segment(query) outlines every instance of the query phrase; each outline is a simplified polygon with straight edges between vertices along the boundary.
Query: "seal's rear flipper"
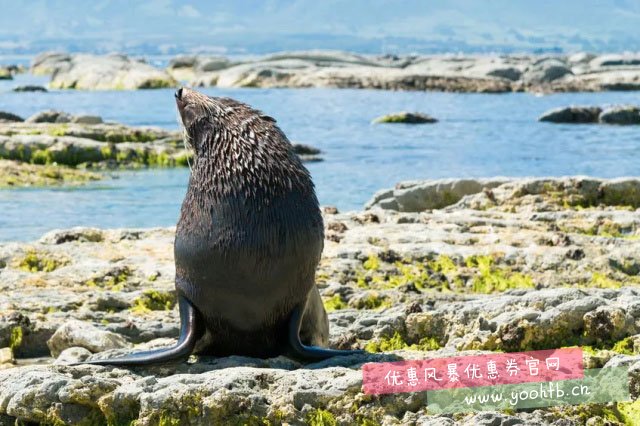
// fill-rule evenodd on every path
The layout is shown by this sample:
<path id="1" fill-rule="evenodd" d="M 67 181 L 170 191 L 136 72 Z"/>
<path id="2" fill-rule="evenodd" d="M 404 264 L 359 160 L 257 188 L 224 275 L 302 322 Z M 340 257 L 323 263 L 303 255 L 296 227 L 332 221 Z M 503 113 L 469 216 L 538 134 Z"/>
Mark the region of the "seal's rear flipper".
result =
<path id="1" fill-rule="evenodd" d="M 337 356 L 345 356 L 365 353 L 365 351 L 359 350 L 340 350 L 325 348 L 314 346 L 308 346 L 303 344 L 300 339 L 300 331 L 304 310 L 304 304 L 295 308 L 292 314 L 289 322 L 288 339 L 290 348 L 293 356 L 303 360 L 321 360 Z"/>
<path id="2" fill-rule="evenodd" d="M 102 359 L 86 361 L 80 364 L 126 366 L 137 366 L 175 362 L 180 362 L 186 360 L 192 352 L 198 339 L 200 338 L 204 331 L 203 324 L 195 307 L 183 296 L 179 295 L 178 300 L 181 324 L 180 336 L 176 346 L 172 347 L 142 352 L 109 359 Z"/>

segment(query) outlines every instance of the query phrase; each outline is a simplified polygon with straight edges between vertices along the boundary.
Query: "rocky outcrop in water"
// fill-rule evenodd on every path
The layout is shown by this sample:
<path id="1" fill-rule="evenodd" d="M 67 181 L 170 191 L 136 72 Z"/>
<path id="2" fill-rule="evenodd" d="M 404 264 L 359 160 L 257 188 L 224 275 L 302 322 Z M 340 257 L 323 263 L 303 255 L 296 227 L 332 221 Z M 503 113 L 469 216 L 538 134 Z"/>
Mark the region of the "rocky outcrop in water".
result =
<path id="1" fill-rule="evenodd" d="M 640 124 L 640 108 L 632 105 L 627 105 L 625 106 L 615 106 L 604 109 L 599 117 L 599 121 L 606 124 L 627 125 L 636 125 Z"/>
<path id="2" fill-rule="evenodd" d="M 24 85 L 20 86 L 17 86 L 12 89 L 13 92 L 47 92 L 47 90 L 45 87 L 36 85 Z"/>
<path id="3" fill-rule="evenodd" d="M 26 120 L 12 114 L 0 112 L 0 158 L 20 163 L 28 163 L 30 167 L 14 163 L 9 169 L 8 162 L 2 170 L 9 174 L 0 177 L 0 186 L 46 185 L 72 183 L 74 177 L 79 177 L 78 183 L 83 183 L 88 181 L 82 173 L 76 173 L 68 167 L 100 170 L 120 168 L 165 167 L 188 167 L 192 154 L 184 147 L 182 132 L 165 130 L 160 128 L 127 126 L 116 123 L 104 123 L 101 117 L 90 115 L 74 115 L 62 111 L 48 110 L 34 114 Z M 320 150 L 307 145 L 294 144 L 293 150 L 304 161 L 321 161 Z M 28 177 L 28 172 L 36 170 L 43 165 L 48 166 L 41 169 L 32 179 Z M 54 179 L 35 178 L 50 175 Z M 59 173 L 52 173 L 56 168 L 60 168 Z M 94 177 L 95 173 L 87 175 Z"/>
<path id="4" fill-rule="evenodd" d="M 67 167 L 63 167 L 51 164 L 47 165 L 30 164 L 18 161 L 0 159 L 0 189 L 7 189 L 21 187 L 59 186 L 63 185 L 68 186 L 79 185 L 102 179 L 103 175 L 83 170 L 75 169 Z"/>
<path id="5" fill-rule="evenodd" d="M 602 111 L 602 108 L 589 106 L 570 106 L 568 107 L 562 107 L 545 112 L 539 119 L 539 121 L 557 123 L 597 123 L 599 115 Z"/>
<path id="6" fill-rule="evenodd" d="M 196 56 L 175 58 L 168 70 L 179 70 L 186 79 L 191 73 L 190 84 L 196 86 L 240 87 L 314 87 L 367 88 L 397 90 L 430 90 L 460 92 L 500 92 L 519 91 L 554 92 L 621 90 L 640 90 L 640 57 L 634 54 L 604 55 L 598 56 L 586 53 L 549 56 L 523 55 L 479 55 L 475 56 L 447 55 L 371 56 L 335 51 L 304 51 L 280 53 L 250 60 L 232 62 L 223 58 L 215 58 L 211 67 L 197 65 L 207 62 L 205 57 Z"/>
<path id="7" fill-rule="evenodd" d="M 147 127 L 131 127 L 113 123 L 102 123 L 100 117 L 90 116 L 75 116 L 59 111 L 46 111 L 35 115 L 23 123 L 6 123 L 0 126 L 0 158 L 35 164 L 53 164 L 69 166 L 110 167 L 168 166 L 187 165 L 188 154 L 183 145 L 180 133 Z"/>
<path id="8" fill-rule="evenodd" d="M 11 121 L 8 115 L 6 120 L 0 120 L 0 158 L 5 160 L 0 171 L 0 187 L 67 185 L 81 184 L 102 178 L 102 174 L 82 170 L 86 169 L 100 170 L 118 168 L 161 167 L 186 166 L 190 155 L 184 147 L 181 134 L 156 128 L 140 127 L 130 127 L 115 123 L 103 123 L 101 117 L 88 115 L 74 115 L 59 111 L 49 110 L 35 114 L 24 121 Z"/>
<path id="9" fill-rule="evenodd" d="M 557 108 L 547 112 L 542 115 L 538 120 L 545 122 L 581 124 L 586 123 L 595 123 L 621 125 L 633 125 L 640 124 L 640 108 L 632 105 L 618 105 L 616 106 L 608 106 L 603 108 L 596 106 L 573 106 Z"/>
<path id="10" fill-rule="evenodd" d="M 330 345 L 341 348 L 366 348 L 370 354 L 303 365 L 284 357 L 270 359 L 193 357 L 189 364 L 133 369 L 60 365 L 94 356 L 170 345 L 179 331 L 174 289 L 173 228 L 105 230 L 86 228 L 52 231 L 33 243 L 0 243 L 0 347 L 11 351 L 0 374 L 0 418 L 5 422 L 23 421 L 74 424 L 232 424 L 526 424 L 582 425 L 586 417 L 595 423 L 620 424 L 637 409 L 639 402 L 539 409 L 507 414 L 494 412 L 437 416 L 427 413 L 424 393 L 371 397 L 362 393 L 360 366 L 367 361 L 416 359 L 493 351 L 513 351 L 582 345 L 586 367 L 628 366 L 632 395 L 637 399 L 640 380 L 640 183 L 633 179 L 608 180 L 577 178 L 452 180 L 401 184 L 401 189 L 417 191 L 414 211 L 376 207 L 366 211 L 340 213 L 334 208 L 325 208 L 325 249 L 316 279 L 331 321 Z M 39 364 L 53 363 L 52 351 L 58 358 L 57 365 L 25 365 L 40 356 Z M 425 194 L 437 201 L 420 201 Z"/>
<path id="11" fill-rule="evenodd" d="M 399 112 L 385 115 L 377 118 L 372 121 L 376 124 L 389 123 L 421 124 L 432 123 L 438 122 L 438 120 L 426 114 L 417 112 Z"/>
<path id="12" fill-rule="evenodd" d="M 13 75 L 10 70 L 4 67 L 0 67 L 0 80 L 11 80 L 13 79 Z"/>
<path id="13" fill-rule="evenodd" d="M 115 54 L 103 56 L 80 54 L 76 54 L 65 60 L 56 56 L 53 66 L 52 78 L 48 86 L 55 89 L 111 90 L 155 89 L 177 86 L 177 82 L 165 71 L 158 69 L 139 60 L 132 59 L 124 55 Z M 42 68 L 34 62 L 31 72 L 40 72 Z M 43 62 L 54 61 L 50 57 Z"/>

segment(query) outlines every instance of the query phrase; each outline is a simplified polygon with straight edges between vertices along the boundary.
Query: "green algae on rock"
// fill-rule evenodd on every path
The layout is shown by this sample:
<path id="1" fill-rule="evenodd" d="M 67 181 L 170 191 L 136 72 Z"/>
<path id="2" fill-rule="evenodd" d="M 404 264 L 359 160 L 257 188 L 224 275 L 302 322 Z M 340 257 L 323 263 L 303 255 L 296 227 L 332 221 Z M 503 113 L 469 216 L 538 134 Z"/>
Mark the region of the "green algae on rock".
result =
<path id="1" fill-rule="evenodd" d="M 43 252 L 39 252 L 34 249 L 28 249 L 22 258 L 17 261 L 17 266 L 21 269 L 28 272 L 51 272 L 62 266 L 66 265 L 71 262 L 67 257 L 55 256 L 49 253 Z"/>
<path id="2" fill-rule="evenodd" d="M 531 277 L 504 266 L 496 266 L 496 260 L 501 258 L 500 253 L 491 255 L 476 255 L 468 257 L 459 266 L 449 256 L 441 255 L 434 259 L 418 260 L 403 259 L 381 267 L 380 260 L 377 256 L 370 255 L 363 264 L 364 272 L 360 275 L 356 275 L 357 285 L 362 288 L 396 288 L 400 286 L 413 285 L 419 290 L 433 289 L 443 291 L 448 291 L 484 293 L 503 292 L 510 289 L 518 289 L 533 288 L 534 284 Z"/>
<path id="3" fill-rule="evenodd" d="M 37 165 L 21 163 L 16 161 L 4 160 L 0 159 L 0 189 L 23 187 L 57 186 L 64 185 L 80 185 L 95 181 L 100 180 L 104 177 L 99 174 L 87 171 L 74 169 L 62 166 L 48 165 Z"/>
<path id="4" fill-rule="evenodd" d="M 172 310 L 176 303 L 176 299 L 175 292 L 168 292 L 153 290 L 145 290 L 142 295 L 133 301 L 133 306 L 131 310 L 138 313 L 148 312 L 154 310 Z"/>

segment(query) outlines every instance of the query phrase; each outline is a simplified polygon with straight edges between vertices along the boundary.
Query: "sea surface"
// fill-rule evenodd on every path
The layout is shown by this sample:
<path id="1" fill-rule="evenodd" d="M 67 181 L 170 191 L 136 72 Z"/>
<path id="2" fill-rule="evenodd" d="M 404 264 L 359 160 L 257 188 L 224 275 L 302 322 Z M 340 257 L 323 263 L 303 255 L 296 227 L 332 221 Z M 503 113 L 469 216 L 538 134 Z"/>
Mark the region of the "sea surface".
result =
<path id="1" fill-rule="evenodd" d="M 640 104 L 640 92 L 618 92 L 538 95 L 523 93 L 497 94 L 466 94 L 336 89 L 225 89 L 211 88 L 202 90 L 209 95 L 231 97 L 253 105 L 276 119 L 291 141 L 313 145 L 321 149 L 324 161 L 306 164 L 313 177 L 321 205 L 335 205 L 341 210 L 359 210 L 374 192 L 403 180 L 465 177 L 586 175 L 605 177 L 640 175 L 640 126 L 562 125 L 537 122 L 537 117 L 549 109 L 569 105 Z M 92 226 L 108 228 L 170 226 L 176 223 L 190 170 L 181 168 L 112 173 L 112 178 L 81 188 L 0 190 L 0 241 L 34 240 L 50 229 L 78 226 Z M 20 74 L 14 81 L 0 81 L 0 110 L 13 112 L 25 117 L 45 109 L 57 109 L 73 113 L 97 114 L 108 120 L 133 125 L 156 126 L 177 129 L 177 117 L 172 90 L 118 91 L 53 91 L 46 93 L 14 93 L 9 90 L 16 85 L 29 83 L 46 84 L 48 79 Z M 427 125 L 372 125 L 371 120 L 380 115 L 403 110 L 424 112 L 437 118 L 439 123 Z"/>

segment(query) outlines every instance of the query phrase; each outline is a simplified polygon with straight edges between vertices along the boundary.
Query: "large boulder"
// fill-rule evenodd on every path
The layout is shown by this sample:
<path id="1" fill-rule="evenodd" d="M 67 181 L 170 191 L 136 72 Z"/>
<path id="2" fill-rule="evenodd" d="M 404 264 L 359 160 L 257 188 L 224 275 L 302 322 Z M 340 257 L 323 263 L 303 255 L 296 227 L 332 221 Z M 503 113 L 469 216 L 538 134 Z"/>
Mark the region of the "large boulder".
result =
<path id="1" fill-rule="evenodd" d="M 66 123 L 71 122 L 72 116 L 65 112 L 54 110 L 46 110 L 37 113 L 24 120 L 29 123 Z"/>
<path id="2" fill-rule="evenodd" d="M 200 72 L 209 72 L 221 70 L 227 68 L 233 64 L 226 58 L 214 56 L 215 57 L 198 57 L 194 65 L 195 71 Z"/>
<path id="3" fill-rule="evenodd" d="M 569 106 L 555 109 L 545 112 L 538 120 L 543 122 L 562 123 L 598 123 L 598 118 L 602 110 L 600 107 L 582 106 Z"/>
<path id="4" fill-rule="evenodd" d="M 627 125 L 636 125 L 640 124 L 640 107 L 629 105 L 623 105 L 621 106 L 615 106 L 604 109 L 599 116 L 599 121 L 606 124 Z"/>
<path id="5" fill-rule="evenodd" d="M 73 56 L 67 67 L 59 68 L 53 75 L 49 87 L 61 89 L 110 90 L 123 90 L 148 89 L 172 87 L 177 85 L 176 80 L 167 73 L 143 62 L 132 59 L 124 55 L 112 55 L 100 56 L 83 54 Z"/>
<path id="6" fill-rule="evenodd" d="M 57 357 L 66 349 L 73 347 L 82 347 L 94 353 L 103 351 L 128 347 L 129 343 L 120 335 L 107 331 L 99 329 L 87 322 L 76 320 L 69 320 L 60 327 L 47 342 L 53 356 Z"/>
<path id="7" fill-rule="evenodd" d="M 182 68 L 191 68 L 195 66 L 197 59 L 196 55 L 179 55 L 172 58 L 169 62 L 168 67 L 169 69 Z"/>
<path id="8" fill-rule="evenodd" d="M 31 63 L 30 72 L 35 75 L 50 75 L 60 68 L 68 66 L 71 59 L 71 55 L 60 52 L 45 52 L 36 56 Z"/>
<path id="9" fill-rule="evenodd" d="M 536 62 L 525 71 L 523 78 L 524 83 L 530 85 L 537 85 L 551 82 L 572 74 L 571 69 L 561 60 L 554 58 L 549 58 Z"/>

